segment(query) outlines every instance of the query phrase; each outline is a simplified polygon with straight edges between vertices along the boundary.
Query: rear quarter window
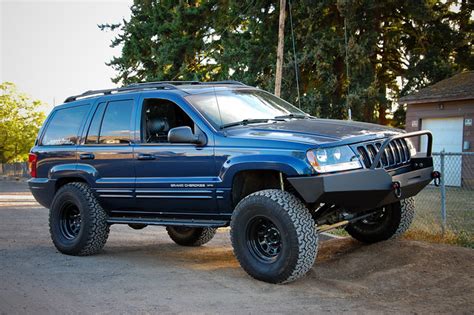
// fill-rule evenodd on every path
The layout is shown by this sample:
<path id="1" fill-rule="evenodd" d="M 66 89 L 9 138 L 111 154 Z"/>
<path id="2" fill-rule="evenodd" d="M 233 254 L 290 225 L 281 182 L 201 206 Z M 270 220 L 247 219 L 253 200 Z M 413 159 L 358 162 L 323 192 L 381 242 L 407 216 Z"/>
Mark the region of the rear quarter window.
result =
<path id="1" fill-rule="evenodd" d="M 90 108 L 90 105 L 83 105 L 69 108 L 59 109 L 54 112 L 42 138 L 41 145 L 73 145 L 77 144 L 79 131 L 81 124 Z"/>

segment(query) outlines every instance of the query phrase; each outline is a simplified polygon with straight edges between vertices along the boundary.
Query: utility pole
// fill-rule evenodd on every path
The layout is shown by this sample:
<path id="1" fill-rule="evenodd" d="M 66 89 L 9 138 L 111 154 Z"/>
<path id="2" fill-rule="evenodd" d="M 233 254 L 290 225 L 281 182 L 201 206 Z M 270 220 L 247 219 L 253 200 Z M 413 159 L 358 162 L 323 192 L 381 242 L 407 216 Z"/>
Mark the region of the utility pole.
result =
<path id="1" fill-rule="evenodd" d="M 284 31 L 286 15 L 286 0 L 280 0 L 280 4 L 279 27 L 278 37 L 277 58 L 276 66 L 275 83 L 275 90 L 274 94 L 279 97 L 281 93 L 282 73 L 283 62 L 284 48 Z"/>

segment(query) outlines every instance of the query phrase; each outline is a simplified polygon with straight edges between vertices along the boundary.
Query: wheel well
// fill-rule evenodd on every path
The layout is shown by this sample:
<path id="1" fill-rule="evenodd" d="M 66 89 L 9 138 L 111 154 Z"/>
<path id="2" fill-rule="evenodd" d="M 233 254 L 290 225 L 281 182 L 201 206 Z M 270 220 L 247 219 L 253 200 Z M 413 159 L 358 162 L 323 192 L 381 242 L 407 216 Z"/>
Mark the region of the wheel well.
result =
<path id="1" fill-rule="evenodd" d="M 57 192 L 60 188 L 66 184 L 74 182 L 82 182 L 86 183 L 86 182 L 83 178 L 77 177 L 64 177 L 66 178 L 61 178 L 56 181 L 55 186 L 55 192 Z"/>
<path id="2" fill-rule="evenodd" d="M 241 200 L 247 196 L 257 191 L 268 189 L 277 189 L 281 188 L 280 179 L 280 172 L 273 170 L 251 170 L 247 171 L 242 171 L 236 174 L 233 180 L 232 191 L 232 204 L 234 208 L 238 203 Z"/>

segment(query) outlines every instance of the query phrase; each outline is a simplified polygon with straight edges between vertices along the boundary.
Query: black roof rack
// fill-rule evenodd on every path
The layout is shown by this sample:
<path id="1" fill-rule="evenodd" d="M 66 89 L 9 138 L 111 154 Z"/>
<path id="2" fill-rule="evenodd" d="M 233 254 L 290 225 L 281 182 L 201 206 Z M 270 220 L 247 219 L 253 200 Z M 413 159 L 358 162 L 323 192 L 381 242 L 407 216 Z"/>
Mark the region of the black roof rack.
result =
<path id="1" fill-rule="evenodd" d="M 131 91 L 137 91 L 145 89 L 178 89 L 177 85 L 220 85 L 226 84 L 246 86 L 244 83 L 238 81 L 230 80 L 224 81 L 205 82 L 195 81 L 160 81 L 150 82 L 136 83 L 128 85 L 124 87 L 119 88 L 96 90 L 90 90 L 80 94 L 67 97 L 64 102 L 66 103 L 74 101 L 80 98 L 96 95 L 109 95 L 115 92 L 115 93 Z"/>
<path id="2" fill-rule="evenodd" d="M 238 81 L 232 80 L 224 80 L 222 81 L 212 81 L 208 82 L 194 81 L 159 81 L 149 82 L 137 83 L 131 84 L 126 87 L 130 87 L 141 86 L 152 84 L 161 84 L 182 85 L 223 85 L 227 84 L 232 85 L 238 85 L 245 86 L 247 85 L 243 83 Z"/>

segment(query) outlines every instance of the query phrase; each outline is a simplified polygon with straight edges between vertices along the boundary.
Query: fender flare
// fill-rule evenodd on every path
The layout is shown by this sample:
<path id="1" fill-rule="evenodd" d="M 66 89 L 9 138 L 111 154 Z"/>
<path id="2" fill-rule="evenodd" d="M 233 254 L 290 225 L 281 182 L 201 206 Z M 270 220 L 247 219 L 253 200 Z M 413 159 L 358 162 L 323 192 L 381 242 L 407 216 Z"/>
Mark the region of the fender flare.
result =
<path id="1" fill-rule="evenodd" d="M 309 165 L 302 159 L 292 156 L 270 155 L 243 155 L 241 156 L 233 157 L 225 162 L 220 170 L 219 175 L 224 187 L 231 188 L 233 180 L 236 174 L 242 171 L 253 170 L 270 170 L 282 172 L 286 177 L 300 176 L 313 173 L 313 171 Z"/>
<path id="2" fill-rule="evenodd" d="M 66 164 L 57 165 L 51 168 L 48 174 L 48 179 L 56 181 L 62 178 L 78 178 L 84 181 L 92 187 L 96 181 L 98 177 L 98 171 L 92 166 L 87 164 L 76 163 Z"/>

